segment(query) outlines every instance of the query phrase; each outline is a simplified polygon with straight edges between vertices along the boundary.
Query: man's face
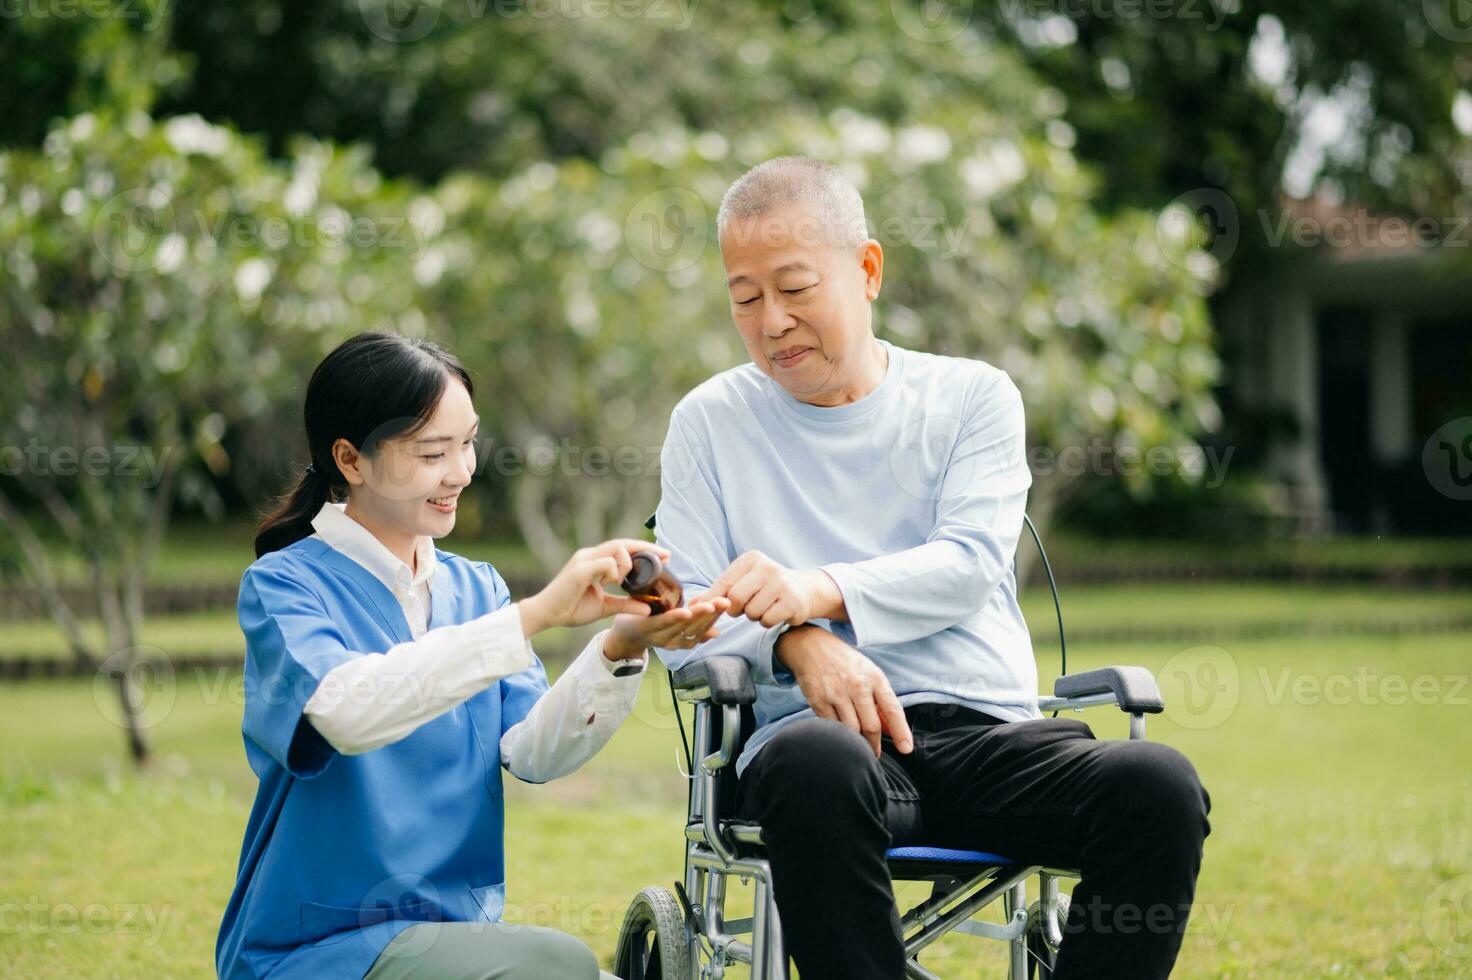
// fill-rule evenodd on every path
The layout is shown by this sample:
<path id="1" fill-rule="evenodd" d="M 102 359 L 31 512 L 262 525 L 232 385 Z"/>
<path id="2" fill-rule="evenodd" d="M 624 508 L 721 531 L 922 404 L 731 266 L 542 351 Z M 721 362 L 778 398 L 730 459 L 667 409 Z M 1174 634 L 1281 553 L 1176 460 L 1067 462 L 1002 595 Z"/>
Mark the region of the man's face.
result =
<path id="1" fill-rule="evenodd" d="M 792 204 L 752 218 L 732 219 L 722 231 L 721 245 L 734 321 L 753 362 L 797 399 L 814 404 L 841 404 L 844 391 L 860 373 L 872 342 L 871 302 L 879 295 L 883 255 L 877 242 L 867 241 L 857 246 L 833 246 L 817 210 L 806 204 Z"/>

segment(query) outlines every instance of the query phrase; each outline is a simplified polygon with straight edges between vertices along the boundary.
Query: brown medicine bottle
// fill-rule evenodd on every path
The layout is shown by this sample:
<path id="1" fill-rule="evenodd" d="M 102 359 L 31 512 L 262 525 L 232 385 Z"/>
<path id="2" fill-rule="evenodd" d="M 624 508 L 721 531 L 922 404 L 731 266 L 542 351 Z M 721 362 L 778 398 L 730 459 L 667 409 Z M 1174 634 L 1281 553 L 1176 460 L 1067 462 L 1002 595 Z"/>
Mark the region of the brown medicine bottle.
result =
<path id="1" fill-rule="evenodd" d="M 621 588 L 632 597 L 649 605 L 652 613 L 657 615 L 683 606 L 683 590 L 681 584 L 669 571 L 658 556 L 652 552 L 640 551 L 632 554 L 632 568 L 621 584 Z"/>

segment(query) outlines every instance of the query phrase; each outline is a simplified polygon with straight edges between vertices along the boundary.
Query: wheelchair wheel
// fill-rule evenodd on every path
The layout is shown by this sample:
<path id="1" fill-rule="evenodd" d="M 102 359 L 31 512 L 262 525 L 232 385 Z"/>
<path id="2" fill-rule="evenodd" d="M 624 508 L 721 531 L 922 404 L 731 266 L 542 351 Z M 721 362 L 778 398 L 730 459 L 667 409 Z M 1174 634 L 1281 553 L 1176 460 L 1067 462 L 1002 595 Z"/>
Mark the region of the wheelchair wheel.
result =
<path id="1" fill-rule="evenodd" d="M 1057 950 L 1049 945 L 1044 936 L 1042 915 L 1044 914 L 1041 901 L 1035 901 L 1029 906 L 1026 930 L 1026 942 L 1029 980 L 1052 980 L 1056 966 Z M 1069 905 L 1069 896 L 1059 894 L 1055 911 L 1061 931 L 1067 920 Z"/>
<path id="2" fill-rule="evenodd" d="M 689 980 L 691 973 L 689 939 L 684 915 L 677 901 L 668 890 L 657 887 L 648 887 L 639 892 L 627 911 L 620 934 L 615 963 L 615 974 L 623 980 Z"/>

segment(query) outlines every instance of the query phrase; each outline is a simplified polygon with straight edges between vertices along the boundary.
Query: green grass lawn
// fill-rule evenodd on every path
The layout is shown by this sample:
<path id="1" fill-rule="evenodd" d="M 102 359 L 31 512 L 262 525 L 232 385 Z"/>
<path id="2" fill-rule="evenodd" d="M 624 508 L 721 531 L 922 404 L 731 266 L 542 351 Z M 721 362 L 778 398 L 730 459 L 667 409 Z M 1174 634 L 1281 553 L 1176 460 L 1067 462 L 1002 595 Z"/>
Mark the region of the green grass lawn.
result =
<path id="1" fill-rule="evenodd" d="M 1220 629 L 1226 637 L 1238 635 L 1244 627 L 1299 628 L 1314 632 L 1330 632 L 1353 625 L 1386 624 L 1408 626 L 1427 620 L 1440 621 L 1472 615 L 1472 590 L 1423 591 L 1362 587 L 1333 588 L 1287 584 L 1224 584 L 1207 587 L 1180 585 L 1122 588 L 1104 585 L 1065 586 L 1061 594 L 1066 628 L 1080 635 L 1103 630 Z M 145 622 L 141 644 L 165 656 L 241 655 L 242 642 L 233 609 L 210 612 L 149 617 Z M 62 657 L 68 655 L 64 636 L 48 619 L 8 622 L 0 633 L 0 658 L 20 656 Z M 1052 597 L 1044 587 L 1026 590 L 1021 603 L 1041 657 L 1050 658 L 1058 637 Z M 548 636 L 538 645 L 554 657 L 575 640 L 571 637 Z M 101 624 L 93 622 L 89 628 L 101 640 Z"/>
<path id="2" fill-rule="evenodd" d="M 184 521 L 170 527 L 149 571 L 149 582 L 156 585 L 182 585 L 204 583 L 235 583 L 253 559 L 254 527 L 248 522 L 232 521 L 218 524 Z M 459 535 L 450 537 L 440 544 L 449 551 L 479 560 L 490 561 L 507 576 L 535 575 L 539 571 L 535 559 L 520 540 Z M 87 576 L 78 556 L 60 540 L 48 539 L 46 543 L 60 578 L 83 583 Z"/>
<path id="3" fill-rule="evenodd" d="M 1368 536 L 1277 538 L 1269 540 L 1183 540 L 1177 537 L 1153 539 L 1135 537 L 1097 538 L 1062 530 L 1048 535 L 1048 552 L 1076 567 L 1114 565 L 1125 561 L 1170 566 L 1193 565 L 1210 567 L 1245 563 L 1288 564 L 1319 569 L 1368 570 L 1437 568 L 1447 566 L 1466 567 L 1471 559 L 1465 538 L 1423 538 Z M 1024 533 L 1021 548 L 1033 547 Z"/>
<path id="4" fill-rule="evenodd" d="M 1074 648 L 1073 670 L 1113 663 L 1141 663 L 1159 674 L 1170 710 L 1150 723 L 1150 735 L 1189 754 L 1213 798 L 1212 825 L 1196 907 L 1176 975 L 1183 977 L 1466 977 L 1472 965 L 1451 940 L 1472 933 L 1472 915 L 1441 900 L 1472 881 L 1472 771 L 1465 762 L 1469 730 L 1467 634 L 1425 636 L 1306 638 L 1186 648 L 1166 644 Z M 230 671 L 187 671 L 151 692 L 150 713 L 157 771 L 138 778 L 125 765 L 121 732 L 110 723 L 110 691 L 79 679 L 0 686 L 0 963 L 15 977 L 209 976 L 217 925 L 231 886 L 253 785 L 241 751 L 239 687 Z M 678 772 L 673 721 L 662 677 L 644 684 L 639 710 L 604 752 L 581 772 L 551 785 L 509 787 L 509 917 L 568 929 L 586 938 L 607 964 L 626 902 L 644 884 L 667 884 L 679 875 L 684 784 Z M 999 976 L 1000 950 L 980 940 L 956 936 L 925 960 L 948 979 Z M 1097 708 L 1084 714 L 1102 737 L 1123 737 L 1122 716 Z M 1203 589 L 1199 602 L 1236 609 L 1240 600 Z M 1050 685 L 1057 659 L 1040 656 L 1044 686 Z M 907 886 L 902 901 L 921 897 Z"/>
<path id="5" fill-rule="evenodd" d="M 1095 538 L 1062 529 L 1047 533 L 1048 553 L 1062 564 L 1081 569 L 1130 563 L 1169 567 L 1286 563 L 1320 569 L 1418 569 L 1468 565 L 1469 553 L 1465 540 L 1450 539 L 1359 537 L 1284 539 L 1245 542 Z M 172 524 L 148 575 L 151 584 L 235 583 L 252 559 L 253 525 L 237 520 L 216 524 L 185 520 Z M 442 545 L 452 552 L 491 562 L 508 577 L 537 576 L 540 572 L 536 561 L 518 538 L 462 534 L 448 537 Z M 58 540 L 46 541 L 62 578 L 84 582 L 87 575 L 74 554 Z M 1021 548 L 1033 548 L 1025 533 Z"/>

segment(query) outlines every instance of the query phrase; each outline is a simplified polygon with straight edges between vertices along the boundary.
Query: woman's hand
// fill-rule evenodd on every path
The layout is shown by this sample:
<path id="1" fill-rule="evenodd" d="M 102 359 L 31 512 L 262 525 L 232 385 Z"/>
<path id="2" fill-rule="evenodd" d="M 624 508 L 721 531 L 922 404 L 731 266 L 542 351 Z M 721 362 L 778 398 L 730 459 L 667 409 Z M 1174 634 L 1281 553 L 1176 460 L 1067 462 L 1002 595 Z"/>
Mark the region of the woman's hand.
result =
<path id="1" fill-rule="evenodd" d="M 666 649 L 688 649 L 718 636 L 720 632 L 711 625 L 730 608 L 730 601 L 724 597 L 714 599 L 699 599 L 686 606 L 654 616 L 620 615 L 615 618 L 612 629 L 604 641 L 603 654 L 608 660 L 637 659 L 651 646 Z"/>
<path id="2" fill-rule="evenodd" d="M 610 594 L 603 589 L 604 583 L 617 585 L 632 569 L 632 551 L 652 551 L 666 562 L 670 557 L 669 551 L 646 542 L 630 539 L 615 539 L 590 548 L 578 550 L 543 590 L 519 603 L 524 632 L 528 639 L 545 629 L 557 626 L 574 626 L 587 624 L 614 614 L 648 618 L 650 611 L 647 605 L 630 597 Z"/>

